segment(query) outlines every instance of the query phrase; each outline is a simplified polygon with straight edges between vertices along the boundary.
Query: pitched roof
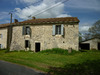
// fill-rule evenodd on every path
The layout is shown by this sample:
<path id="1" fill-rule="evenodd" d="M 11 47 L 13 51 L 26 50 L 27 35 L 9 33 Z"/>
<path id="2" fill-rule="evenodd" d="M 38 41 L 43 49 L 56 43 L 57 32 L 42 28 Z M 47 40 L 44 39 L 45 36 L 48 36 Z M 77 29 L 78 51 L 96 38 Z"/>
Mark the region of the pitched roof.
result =
<path id="1" fill-rule="evenodd" d="M 75 22 L 79 22 L 78 18 L 76 17 L 65 17 L 61 18 L 51 18 L 39 19 L 34 19 L 28 20 L 21 22 L 17 23 L 20 24 L 28 24 L 26 23 L 33 24 L 44 24 L 57 23 L 62 23 Z"/>
<path id="2" fill-rule="evenodd" d="M 6 23 L 8 24 L 0 24 L 0 28 L 4 28 L 10 25 L 10 23 Z"/>
<path id="3" fill-rule="evenodd" d="M 100 37 L 93 37 L 95 38 L 91 38 L 83 41 L 80 43 L 83 43 L 91 40 L 98 39 L 100 40 Z"/>
<path id="4" fill-rule="evenodd" d="M 51 18 L 37 19 L 33 19 L 20 22 L 14 23 L 11 24 L 13 25 L 19 25 L 30 24 L 34 24 L 32 25 L 37 24 L 48 24 L 61 23 L 67 23 L 71 22 L 69 23 L 74 22 L 79 23 L 79 19 L 76 17 L 64 17 L 60 18 Z M 0 24 L 0 28 L 9 26 L 10 24 L 2 24 L 1 26 Z"/>

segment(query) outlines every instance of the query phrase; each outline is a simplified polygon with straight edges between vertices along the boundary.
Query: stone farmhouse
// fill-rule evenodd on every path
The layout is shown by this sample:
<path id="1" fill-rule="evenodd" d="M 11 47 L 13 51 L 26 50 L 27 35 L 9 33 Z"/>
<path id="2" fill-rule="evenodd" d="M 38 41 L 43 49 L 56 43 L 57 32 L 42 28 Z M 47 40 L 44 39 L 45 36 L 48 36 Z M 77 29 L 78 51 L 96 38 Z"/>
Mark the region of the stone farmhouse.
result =
<path id="1" fill-rule="evenodd" d="M 19 21 L 15 19 L 14 23 L 10 24 L 4 24 L 0 25 L 0 48 L 8 48 L 11 50 L 9 51 L 16 50 L 31 50 L 35 52 L 36 52 L 47 49 L 57 48 L 61 48 L 66 49 L 71 48 L 75 50 L 78 50 L 79 48 L 79 41 L 78 37 L 79 31 L 79 21 L 77 17 L 70 17 L 54 18 L 37 19 L 34 16 L 33 19 L 28 20 L 21 22 L 17 22 Z"/>

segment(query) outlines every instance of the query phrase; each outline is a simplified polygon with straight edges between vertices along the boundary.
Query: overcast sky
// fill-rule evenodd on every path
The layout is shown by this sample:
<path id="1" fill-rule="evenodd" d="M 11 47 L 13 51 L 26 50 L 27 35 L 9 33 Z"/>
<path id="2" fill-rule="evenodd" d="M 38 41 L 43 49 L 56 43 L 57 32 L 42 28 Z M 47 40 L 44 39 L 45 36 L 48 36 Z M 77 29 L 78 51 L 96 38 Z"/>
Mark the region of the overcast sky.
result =
<path id="1" fill-rule="evenodd" d="M 13 19 L 17 18 L 20 22 L 21 21 L 29 19 L 29 16 L 35 16 L 37 18 L 47 18 L 64 17 L 78 17 L 79 21 L 80 19 L 79 27 L 79 31 L 85 33 L 83 32 L 87 32 L 89 27 L 91 27 L 95 21 L 100 20 L 100 0 L 65 0 L 67 1 L 63 0 L 0 0 L 0 24 L 7 23 L 11 22 L 10 21 L 10 17 L 9 12 L 14 11 L 12 12 L 13 14 Z"/>

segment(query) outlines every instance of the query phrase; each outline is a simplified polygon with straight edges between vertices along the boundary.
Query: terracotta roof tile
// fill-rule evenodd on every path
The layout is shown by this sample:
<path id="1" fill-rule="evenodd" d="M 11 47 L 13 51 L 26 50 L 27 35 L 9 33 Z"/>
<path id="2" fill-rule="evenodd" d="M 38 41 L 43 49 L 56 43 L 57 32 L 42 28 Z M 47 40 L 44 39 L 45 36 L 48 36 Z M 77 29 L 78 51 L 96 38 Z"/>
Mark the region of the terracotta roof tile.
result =
<path id="1" fill-rule="evenodd" d="M 2 28 L 6 27 L 10 25 L 10 23 L 6 23 L 8 24 L 0 24 L 0 28 Z"/>
<path id="2" fill-rule="evenodd" d="M 37 19 L 33 19 L 20 22 L 14 23 L 12 24 L 16 25 L 27 24 L 49 24 L 52 23 L 50 24 L 57 23 L 65 23 L 69 22 L 67 23 L 72 22 L 77 22 L 78 24 L 79 20 L 77 17 L 63 17 L 61 18 L 51 18 Z M 9 26 L 11 24 L 2 24 L 1 23 L 0 28 Z"/>
<path id="3" fill-rule="evenodd" d="M 45 24 L 50 23 L 54 23 L 58 22 L 56 23 L 65 22 L 79 22 L 78 18 L 76 17 L 65 17 L 61 18 L 52 18 L 40 19 L 33 19 L 24 21 L 22 22 L 18 22 L 21 23 L 27 23 L 40 24 L 47 23 Z"/>

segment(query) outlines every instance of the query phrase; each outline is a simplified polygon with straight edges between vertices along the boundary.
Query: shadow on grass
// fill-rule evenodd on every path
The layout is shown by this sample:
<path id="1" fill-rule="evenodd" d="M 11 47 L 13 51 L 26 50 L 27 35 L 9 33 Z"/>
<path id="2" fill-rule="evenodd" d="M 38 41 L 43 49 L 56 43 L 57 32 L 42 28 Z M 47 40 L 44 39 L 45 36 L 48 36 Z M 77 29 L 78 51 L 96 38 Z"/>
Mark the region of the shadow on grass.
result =
<path id="1" fill-rule="evenodd" d="M 78 50 L 81 52 L 86 52 L 90 50 L 88 50 Z"/>
<path id="2" fill-rule="evenodd" d="M 45 53 L 50 54 L 54 54 L 67 55 L 73 55 L 79 53 L 80 53 L 80 51 L 72 50 L 71 53 L 68 53 L 68 50 L 59 48 L 52 48 L 54 49 L 50 49 L 44 50 L 38 53 Z"/>
<path id="3" fill-rule="evenodd" d="M 93 61 L 87 61 L 81 64 L 73 64 L 65 65 L 63 68 L 59 67 L 60 68 L 54 67 L 50 67 L 49 70 L 48 74 L 53 75 L 100 75 L 100 60 L 95 60 Z"/>

